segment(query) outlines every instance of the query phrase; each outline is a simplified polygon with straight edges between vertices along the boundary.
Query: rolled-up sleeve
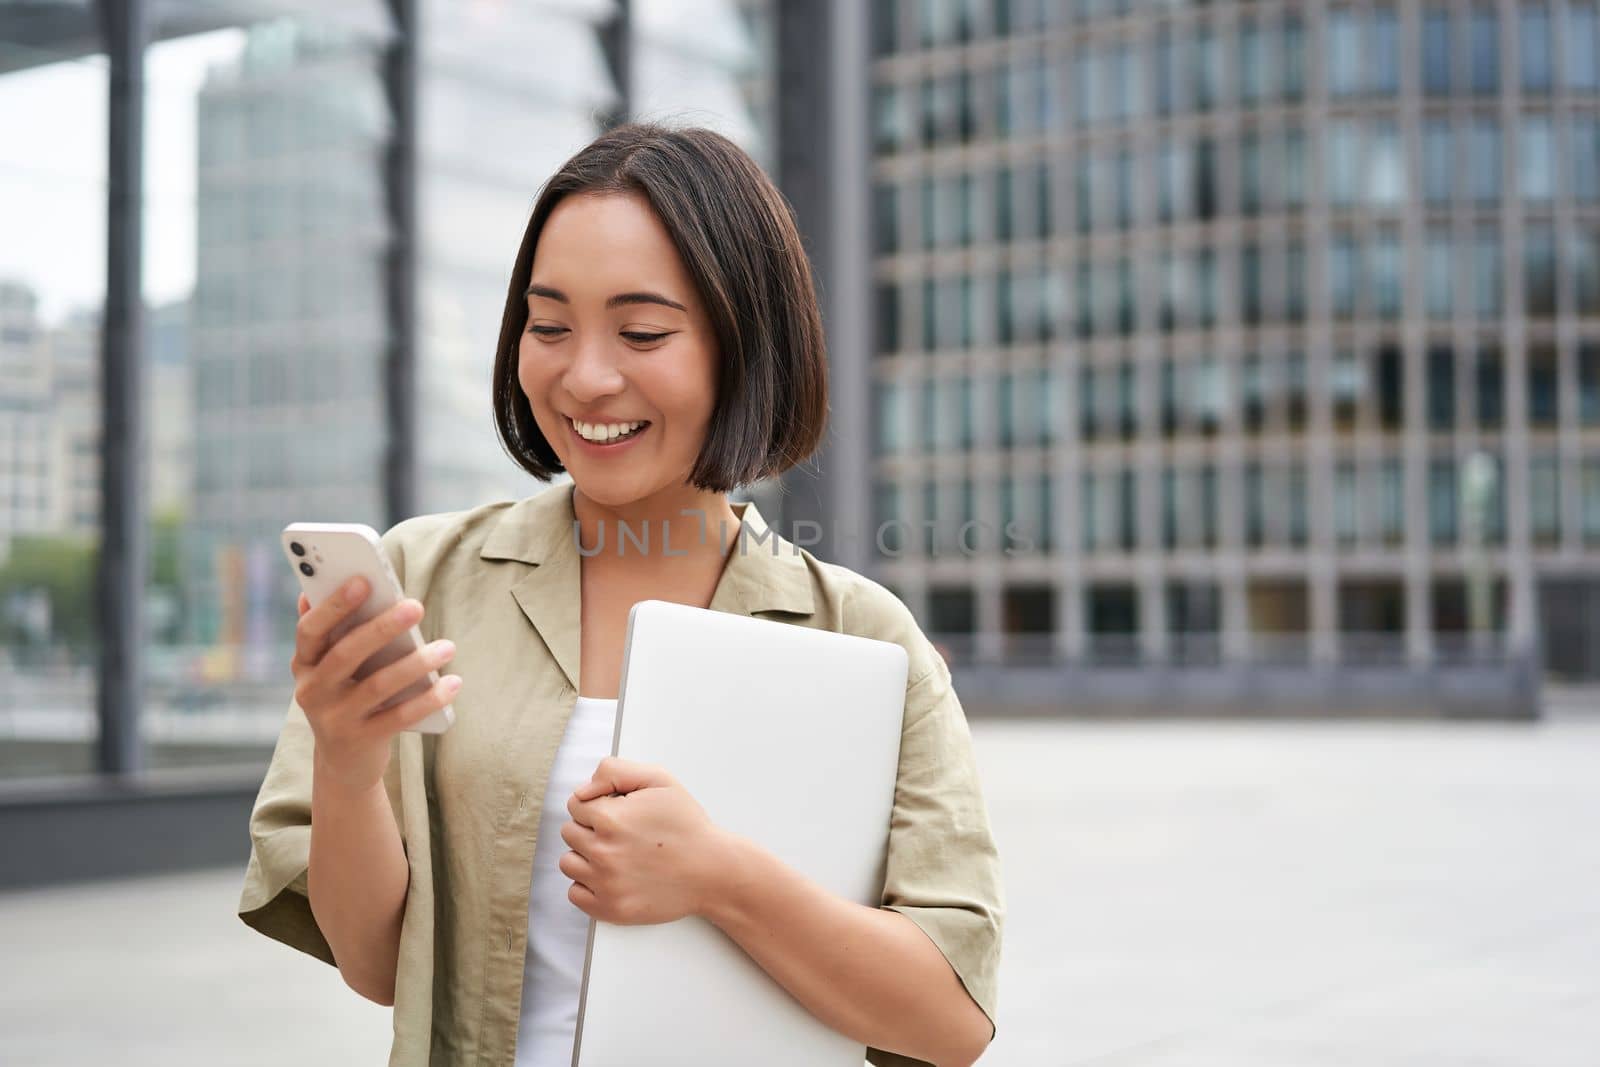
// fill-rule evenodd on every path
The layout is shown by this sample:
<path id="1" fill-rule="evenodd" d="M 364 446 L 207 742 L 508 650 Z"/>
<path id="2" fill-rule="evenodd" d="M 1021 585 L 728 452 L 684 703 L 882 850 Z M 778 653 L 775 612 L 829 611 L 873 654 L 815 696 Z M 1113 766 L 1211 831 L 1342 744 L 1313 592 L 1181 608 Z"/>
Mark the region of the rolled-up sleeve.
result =
<path id="1" fill-rule="evenodd" d="M 308 887 L 314 735 L 302 707 L 291 697 L 286 717 L 250 816 L 248 828 L 251 850 L 237 911 L 240 918 L 254 930 L 335 966 L 336 960 L 310 909 Z M 397 734 L 383 780 L 404 844 L 405 838 Z M 403 576 L 403 563 L 391 531 L 383 536 L 384 547 L 397 574 Z"/>
<path id="2" fill-rule="evenodd" d="M 310 910 L 307 885 L 311 819 L 311 769 L 313 737 L 302 708 L 293 700 L 249 820 L 251 853 L 238 909 L 239 916 L 251 928 L 333 965 L 336 961 Z"/>
<path id="3" fill-rule="evenodd" d="M 922 929 L 944 955 L 974 1001 L 995 1026 L 1004 905 L 999 859 L 981 787 L 968 724 L 945 662 L 930 645 L 923 646 L 922 665 L 908 683 L 899 767 L 889 837 L 883 906 L 906 915 Z M 870 1048 L 866 1059 L 877 1067 L 909 1067 L 922 1061 Z"/>
<path id="4" fill-rule="evenodd" d="M 333 965 L 337 962 L 313 916 L 309 902 L 307 881 L 311 832 L 311 791 L 314 736 L 302 708 L 293 699 L 250 817 L 249 826 L 251 852 L 238 907 L 239 917 L 254 930 Z M 391 742 L 391 756 L 383 779 L 404 842 L 403 804 L 396 742 Z"/>

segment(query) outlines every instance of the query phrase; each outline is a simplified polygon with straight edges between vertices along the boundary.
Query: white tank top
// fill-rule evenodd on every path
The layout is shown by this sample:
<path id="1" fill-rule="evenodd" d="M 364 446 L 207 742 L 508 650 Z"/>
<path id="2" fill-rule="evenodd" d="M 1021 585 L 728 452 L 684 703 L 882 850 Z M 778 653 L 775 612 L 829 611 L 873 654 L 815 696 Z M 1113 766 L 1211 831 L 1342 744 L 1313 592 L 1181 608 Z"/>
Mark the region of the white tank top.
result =
<path id="1" fill-rule="evenodd" d="M 567 895 L 573 881 L 558 868 L 560 857 L 570 849 L 559 833 L 570 817 L 566 804 L 573 791 L 592 776 L 599 761 L 611 753 L 618 701 L 579 696 L 557 753 L 543 801 L 532 875 L 522 1001 L 515 1057 L 516 1067 L 570 1067 L 590 917 L 571 903 Z"/>

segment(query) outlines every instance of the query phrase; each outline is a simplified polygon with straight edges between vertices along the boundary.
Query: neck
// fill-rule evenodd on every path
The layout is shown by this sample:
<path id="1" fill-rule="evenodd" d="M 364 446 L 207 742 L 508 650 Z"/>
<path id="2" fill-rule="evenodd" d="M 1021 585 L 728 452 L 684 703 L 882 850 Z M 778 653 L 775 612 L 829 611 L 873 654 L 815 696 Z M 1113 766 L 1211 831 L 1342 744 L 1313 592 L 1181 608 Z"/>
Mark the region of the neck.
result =
<path id="1" fill-rule="evenodd" d="M 702 490 L 684 484 L 624 503 L 602 503 L 584 494 L 575 484 L 573 492 L 573 508 L 580 527 L 580 543 L 585 552 L 600 558 L 640 561 L 722 557 L 737 537 L 739 520 L 725 493 Z"/>

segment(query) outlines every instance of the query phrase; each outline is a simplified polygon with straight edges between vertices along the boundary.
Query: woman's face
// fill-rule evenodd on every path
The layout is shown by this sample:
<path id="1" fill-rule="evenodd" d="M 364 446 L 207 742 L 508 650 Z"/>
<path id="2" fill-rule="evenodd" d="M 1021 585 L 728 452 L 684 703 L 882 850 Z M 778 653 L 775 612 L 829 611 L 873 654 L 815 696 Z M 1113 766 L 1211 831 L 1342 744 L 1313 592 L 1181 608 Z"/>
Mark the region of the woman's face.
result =
<path id="1" fill-rule="evenodd" d="M 538 240 L 530 276 L 527 328 L 520 344 L 518 378 L 538 425 L 584 496 L 606 506 L 621 507 L 685 485 L 706 437 L 717 389 L 717 351 L 711 324 L 667 230 L 641 194 L 580 194 L 567 197 L 551 212 Z M 591 439 L 609 436 L 610 444 Z"/>

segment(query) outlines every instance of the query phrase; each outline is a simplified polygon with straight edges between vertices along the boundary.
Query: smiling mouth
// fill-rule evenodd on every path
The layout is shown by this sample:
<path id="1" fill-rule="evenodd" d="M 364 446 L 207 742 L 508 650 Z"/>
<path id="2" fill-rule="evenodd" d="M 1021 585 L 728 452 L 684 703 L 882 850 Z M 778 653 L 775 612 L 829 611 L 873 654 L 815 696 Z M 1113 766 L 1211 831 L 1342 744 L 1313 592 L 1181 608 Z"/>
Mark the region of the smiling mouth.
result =
<path id="1" fill-rule="evenodd" d="M 588 444 L 598 447 L 606 447 L 624 442 L 641 434 L 653 424 L 648 421 L 642 421 L 635 429 L 604 440 L 597 440 L 586 436 L 578 431 L 575 421 L 569 417 L 566 417 L 574 435 Z"/>

